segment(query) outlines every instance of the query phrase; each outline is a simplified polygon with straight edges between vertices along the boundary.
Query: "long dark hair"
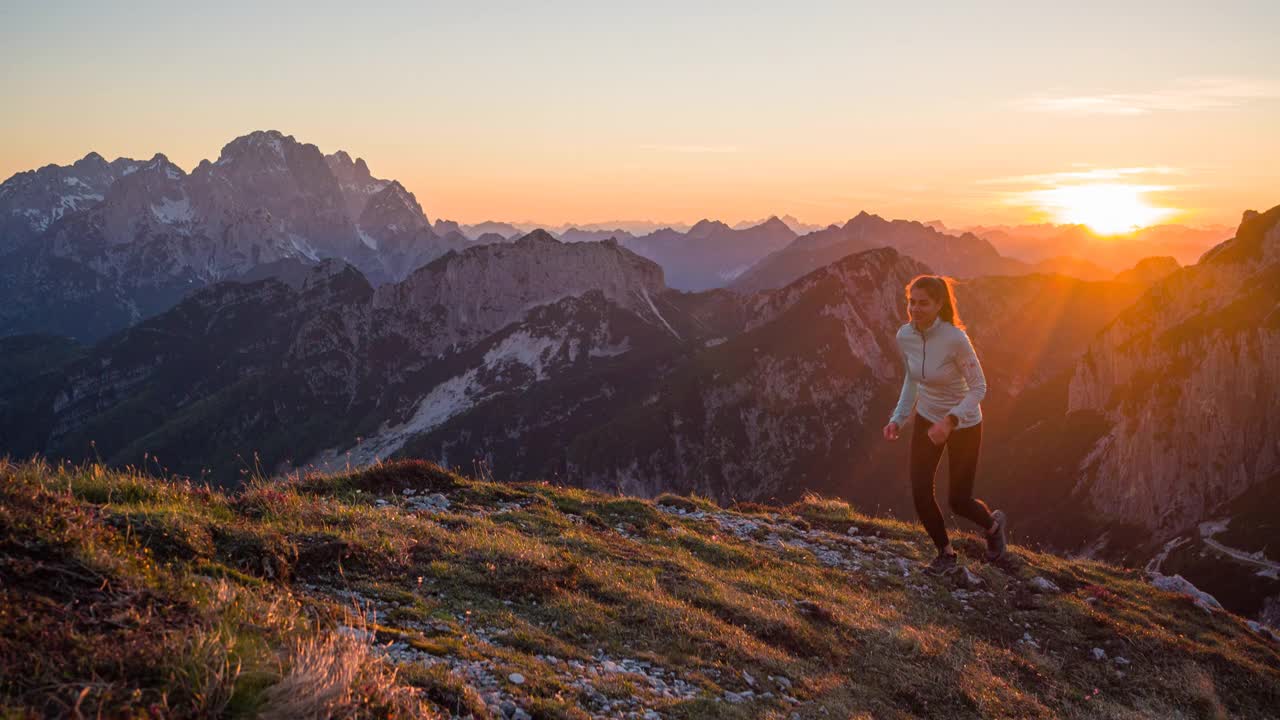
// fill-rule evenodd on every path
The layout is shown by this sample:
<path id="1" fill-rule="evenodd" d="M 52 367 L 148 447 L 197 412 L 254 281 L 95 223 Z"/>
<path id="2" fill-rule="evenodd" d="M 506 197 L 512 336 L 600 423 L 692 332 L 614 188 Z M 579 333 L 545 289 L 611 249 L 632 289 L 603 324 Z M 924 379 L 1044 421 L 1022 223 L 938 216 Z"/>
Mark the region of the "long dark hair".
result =
<path id="1" fill-rule="evenodd" d="M 948 276 L 923 274 L 915 277 L 906 285 L 905 290 L 909 300 L 909 295 L 912 288 L 919 288 L 926 292 L 935 302 L 939 302 L 942 306 L 939 311 L 939 317 L 949 322 L 958 328 L 964 329 L 964 325 L 960 318 L 954 292 L 954 280 Z"/>

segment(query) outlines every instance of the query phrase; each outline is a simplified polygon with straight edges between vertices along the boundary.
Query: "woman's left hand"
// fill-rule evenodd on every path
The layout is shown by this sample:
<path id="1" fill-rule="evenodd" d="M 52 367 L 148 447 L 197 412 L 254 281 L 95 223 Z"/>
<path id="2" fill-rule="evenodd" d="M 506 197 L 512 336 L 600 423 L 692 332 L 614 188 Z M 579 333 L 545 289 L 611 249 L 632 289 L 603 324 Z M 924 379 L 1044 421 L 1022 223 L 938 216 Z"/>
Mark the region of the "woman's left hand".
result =
<path id="1" fill-rule="evenodd" d="M 944 444 L 952 431 L 951 425 L 948 421 L 944 420 L 933 424 L 928 431 L 928 436 L 933 443 L 940 446 Z"/>

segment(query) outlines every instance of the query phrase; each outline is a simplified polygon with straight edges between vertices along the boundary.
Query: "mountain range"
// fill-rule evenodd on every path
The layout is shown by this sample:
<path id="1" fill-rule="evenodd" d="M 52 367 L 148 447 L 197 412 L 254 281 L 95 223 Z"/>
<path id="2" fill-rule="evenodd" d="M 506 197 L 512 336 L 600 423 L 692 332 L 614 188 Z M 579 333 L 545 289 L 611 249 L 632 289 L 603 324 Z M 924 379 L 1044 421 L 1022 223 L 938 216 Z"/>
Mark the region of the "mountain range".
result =
<path id="1" fill-rule="evenodd" d="M 122 158 L 109 162 L 93 152 L 69 166 L 52 165 L 14 175 L 0 187 L 0 336 L 48 331 L 91 342 L 171 307 L 190 291 L 288 259 L 306 263 L 338 258 L 356 267 L 374 286 L 400 280 L 437 257 L 475 245 L 510 242 L 527 234 L 527 226 L 493 221 L 468 226 L 441 219 L 430 222 L 417 198 L 397 181 L 375 178 L 364 161 L 340 150 L 328 155 L 277 131 L 258 131 L 228 142 L 215 162 L 203 161 L 188 174 L 158 153 L 149 162 Z M 953 235 L 910 221 L 886 221 L 863 212 L 844 225 L 815 230 L 790 216 L 731 226 L 707 218 L 691 226 L 653 227 L 654 223 L 570 226 L 547 232 L 569 243 L 612 239 L 661 265 L 669 287 L 690 292 L 728 286 L 742 292 L 776 288 L 857 250 L 890 245 L 946 273 L 974 275 L 1056 272 L 1088 280 L 1106 279 L 1116 272 L 1074 255 L 1023 262 L 1002 255 L 989 243 L 971 234 Z M 1155 251 L 1164 247 L 1153 228 L 1153 240 L 1141 246 Z M 996 235 L 1021 229 L 985 228 Z"/>
<path id="2" fill-rule="evenodd" d="M 0 273 L 0 334 L 51 332 L 88 340 L 97 339 L 167 309 L 191 290 L 248 273 L 259 267 L 290 259 L 313 263 L 333 257 L 353 264 L 374 284 L 396 280 L 447 251 L 471 244 L 461 233 L 436 234 L 413 195 L 397 182 L 372 178 L 365 163 L 340 152 L 325 157 L 317 148 L 275 131 L 259 131 L 227 143 L 216 162 L 202 161 L 189 175 L 159 153 L 149 161 L 121 159 L 109 163 L 93 153 L 69 167 L 49 166 L 13 177 L 0 186 L 0 215 L 7 222 L 0 246 L 5 263 Z"/>
<path id="3" fill-rule="evenodd" d="M 989 379 L 982 491 L 1020 521 L 1018 541 L 1137 564 L 1153 561 L 1214 587 L 1234 610 L 1280 619 L 1275 527 L 1260 514 L 1280 481 L 1280 451 L 1269 410 L 1279 405 L 1280 208 L 1246 215 L 1233 236 L 1184 267 L 1171 257 L 1145 259 L 1126 272 L 1083 280 L 1003 256 L 984 238 L 861 213 L 845 224 L 799 237 L 778 217 L 742 230 L 708 220 L 679 232 L 564 242 L 543 231 L 478 244 L 447 222 L 430 223 L 412 194 L 341 151 L 328 156 L 276 132 L 241 137 L 187 175 L 160 155 L 147 162 L 88 157 L 67 169 L 50 166 L 5 182 L 0 200 L 26 223 L 5 237 L 0 346 L 0 433 L 6 453 L 156 466 L 231 487 L 251 473 L 366 465 L 390 457 L 427 457 L 454 467 L 481 466 L 512 480 L 540 480 L 648 496 L 673 491 L 732 501 L 788 502 L 812 491 L 835 494 L 883 514 L 911 514 L 901 477 L 906 448 L 879 439 L 902 376 L 893 337 L 905 318 L 904 285 L 917 274 L 938 271 L 959 276 L 958 302 Z M 759 258 L 725 288 L 674 290 L 664 263 L 684 263 L 683 283 L 698 284 L 753 254 Z M 732 244 L 742 256 L 716 251 Z"/>
<path id="4" fill-rule="evenodd" d="M 1043 261 L 1069 247 L 1075 257 L 1086 258 L 1113 272 L 1118 272 L 1149 256 L 1170 256 L 1183 265 L 1194 263 L 1205 251 L 1233 235 L 1233 228 L 1221 225 L 1190 227 L 1175 224 L 1150 226 L 1122 236 L 1100 236 L 1084 225 L 1064 225 L 1044 223 L 1033 225 L 1002 225 L 965 227 L 962 232 L 970 232 L 989 241 L 1005 255 L 1029 262 Z M 934 227 L 944 232 L 955 233 L 940 223 L 933 223 Z"/>

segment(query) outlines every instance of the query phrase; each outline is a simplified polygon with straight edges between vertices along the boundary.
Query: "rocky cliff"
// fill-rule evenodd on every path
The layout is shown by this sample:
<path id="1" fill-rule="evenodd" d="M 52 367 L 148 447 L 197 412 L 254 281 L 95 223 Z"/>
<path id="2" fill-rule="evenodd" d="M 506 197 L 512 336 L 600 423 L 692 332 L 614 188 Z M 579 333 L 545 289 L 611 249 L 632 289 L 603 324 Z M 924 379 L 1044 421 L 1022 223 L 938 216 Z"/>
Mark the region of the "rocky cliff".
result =
<path id="1" fill-rule="evenodd" d="M 1115 425 L 1082 463 L 1080 487 L 1105 514 L 1132 519 L 1163 535 L 1175 534 L 1207 518 L 1212 511 L 1280 469 L 1280 365 L 1280 210 L 1280 206 L 1263 213 L 1247 213 L 1234 238 L 1210 250 L 1194 265 L 1183 268 L 1159 282 L 1101 333 L 1075 368 L 1070 386 L 1069 409 L 1103 412 Z"/>
<path id="2" fill-rule="evenodd" d="M 228 142 L 215 162 L 202 161 L 189 175 L 159 153 L 147 163 L 121 159 L 109 164 L 94 153 L 66 169 L 52 166 L 14 176 L 0 186 L 0 251 L 7 259 L 0 271 L 0 335 L 40 331 L 94 340 L 171 307 L 187 292 L 288 258 L 309 264 L 335 258 L 356 266 L 376 285 L 398 280 L 444 253 L 471 244 L 459 233 L 436 234 L 415 197 L 396 182 L 373 178 L 364 162 L 341 152 L 325 157 L 317 147 L 275 131 L 258 131 Z"/>

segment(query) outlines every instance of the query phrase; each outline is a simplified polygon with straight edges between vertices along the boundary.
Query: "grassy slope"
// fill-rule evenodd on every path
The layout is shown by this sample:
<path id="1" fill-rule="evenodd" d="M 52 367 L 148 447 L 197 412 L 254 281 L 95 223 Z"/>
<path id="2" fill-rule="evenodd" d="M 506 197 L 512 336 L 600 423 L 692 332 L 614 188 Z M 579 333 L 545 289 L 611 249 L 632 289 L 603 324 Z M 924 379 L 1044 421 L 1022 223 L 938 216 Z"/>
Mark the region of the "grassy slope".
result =
<path id="1" fill-rule="evenodd" d="M 980 564 L 979 538 L 962 534 L 957 543 L 986 588 L 956 591 L 955 580 L 921 575 L 928 540 L 911 525 L 861 516 L 842 503 L 813 498 L 781 510 L 755 505 L 724 511 L 698 498 L 663 497 L 652 502 L 534 484 L 508 485 L 463 478 L 422 462 L 393 463 L 351 474 L 258 481 L 235 496 L 95 466 L 53 467 L 35 462 L 0 465 L 0 715 L 166 713 L 178 716 L 467 715 L 501 717 L 500 704 L 511 703 L 536 717 L 622 716 L 650 708 L 667 718 L 704 717 L 1267 717 L 1280 707 L 1280 652 L 1229 614 L 1208 614 L 1184 598 L 1155 590 L 1133 571 L 1013 549 L 1015 561 L 1007 571 Z M 1026 580 L 1037 575 L 1054 581 L 1062 593 L 1035 594 Z M 449 508 L 425 509 L 424 496 L 439 492 Z"/>

